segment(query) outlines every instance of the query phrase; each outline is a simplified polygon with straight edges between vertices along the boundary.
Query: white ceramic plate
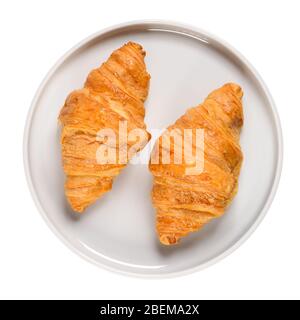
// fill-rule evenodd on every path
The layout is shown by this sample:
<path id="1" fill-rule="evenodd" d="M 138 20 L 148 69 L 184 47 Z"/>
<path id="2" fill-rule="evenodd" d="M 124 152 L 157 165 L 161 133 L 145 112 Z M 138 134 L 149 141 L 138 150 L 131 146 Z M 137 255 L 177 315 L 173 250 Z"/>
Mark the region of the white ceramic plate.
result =
<path id="1" fill-rule="evenodd" d="M 100 266 L 127 274 L 147 276 L 163 276 L 178 275 L 205 267 L 227 255 L 240 245 L 254 230 L 262 219 L 271 203 L 279 180 L 282 162 L 282 139 L 279 119 L 268 90 L 255 70 L 237 51 L 219 39 L 200 30 L 175 23 L 149 21 L 128 23 L 101 31 L 84 40 L 64 55 L 50 71 L 41 85 L 33 101 L 25 129 L 24 147 L 25 169 L 32 194 L 38 208 L 50 227 L 60 239 L 79 255 Z M 59 138 L 60 131 L 57 122 L 58 113 L 68 93 L 74 89 L 82 87 L 88 72 L 107 59 L 111 52 L 129 40 L 142 44 L 147 53 L 146 62 L 151 78 L 150 92 L 146 104 L 146 122 L 149 128 L 164 128 L 184 113 L 187 107 L 198 105 L 213 90 L 230 81 L 239 83 L 243 88 L 245 94 L 243 99 L 245 122 L 241 137 L 241 143 L 244 155 L 244 161 L 241 173 L 238 194 L 225 215 L 209 224 L 202 230 L 182 240 L 180 246 L 164 247 L 159 244 L 155 231 L 155 214 L 150 198 L 152 179 L 145 165 L 129 165 L 115 181 L 112 191 L 88 209 L 86 213 L 80 216 L 72 212 L 64 197 L 64 175 L 62 171 Z"/>

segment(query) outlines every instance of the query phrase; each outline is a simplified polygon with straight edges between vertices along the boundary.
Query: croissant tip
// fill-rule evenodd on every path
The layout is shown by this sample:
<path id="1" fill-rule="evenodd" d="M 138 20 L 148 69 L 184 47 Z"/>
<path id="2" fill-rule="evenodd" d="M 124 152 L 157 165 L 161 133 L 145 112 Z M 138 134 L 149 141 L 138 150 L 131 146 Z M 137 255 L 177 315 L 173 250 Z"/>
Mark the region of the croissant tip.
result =
<path id="1" fill-rule="evenodd" d="M 78 199 L 70 196 L 67 194 L 66 193 L 66 197 L 69 204 L 71 208 L 75 213 L 79 214 L 83 214 L 88 205 L 80 201 L 78 201 Z"/>
<path id="2" fill-rule="evenodd" d="M 147 55 L 146 54 L 145 50 L 143 49 L 142 45 L 139 44 L 139 43 L 131 41 L 127 42 L 124 46 L 131 46 L 140 51 L 143 56 Z"/>
<path id="3" fill-rule="evenodd" d="M 164 234 L 159 236 L 159 241 L 160 239 L 161 244 L 168 246 L 178 244 L 179 240 L 175 235 L 168 235 Z"/>
<path id="4" fill-rule="evenodd" d="M 70 203 L 70 205 L 73 211 L 79 214 L 83 214 L 85 209 L 85 207 L 83 206 L 75 206 Z"/>
<path id="5" fill-rule="evenodd" d="M 129 41 L 125 44 L 127 45 L 131 45 L 140 47 L 142 46 L 138 43 L 133 41 Z"/>
<path id="6" fill-rule="evenodd" d="M 232 82 L 233 83 L 228 83 L 224 86 L 229 86 L 234 93 L 240 98 L 242 98 L 243 94 L 243 92 L 241 86 L 237 84 Z"/>

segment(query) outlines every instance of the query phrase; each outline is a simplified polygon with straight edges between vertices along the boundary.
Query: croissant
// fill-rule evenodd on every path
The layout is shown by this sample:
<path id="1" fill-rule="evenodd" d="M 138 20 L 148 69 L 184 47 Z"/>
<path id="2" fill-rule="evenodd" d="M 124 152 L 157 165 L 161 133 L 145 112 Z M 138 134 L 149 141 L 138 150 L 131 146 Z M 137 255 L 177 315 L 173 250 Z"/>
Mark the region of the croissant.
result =
<path id="1" fill-rule="evenodd" d="M 87 78 L 83 89 L 73 91 L 67 98 L 58 118 L 62 126 L 61 144 L 63 167 L 66 176 L 65 187 L 65 194 L 68 201 L 74 211 L 81 212 L 108 191 L 112 188 L 113 180 L 126 165 L 131 158 L 146 145 L 150 137 L 144 122 L 145 111 L 143 103 L 148 94 L 150 76 L 147 72 L 144 60 L 145 53 L 139 44 L 129 42 L 113 52 L 107 61 L 98 68 L 91 71 Z M 131 149 L 131 153 L 127 153 L 121 162 L 118 155 L 121 148 L 134 146 L 134 141 L 128 141 L 121 144 L 119 136 L 120 130 L 120 123 L 126 123 L 127 131 L 139 129 L 144 133 L 135 149 Z M 116 161 L 98 162 L 97 157 L 98 148 L 107 143 L 99 135 L 99 131 L 108 129 L 112 130 L 116 137 L 116 145 L 107 145 L 108 154 L 111 150 L 117 154 Z"/>
<path id="2" fill-rule="evenodd" d="M 151 155 L 149 168 L 154 177 L 154 182 L 152 192 L 152 199 L 156 212 L 156 228 L 160 242 L 165 245 L 177 244 L 181 238 L 200 229 L 211 220 L 221 216 L 236 194 L 238 186 L 238 179 L 243 157 L 239 143 L 240 130 L 243 124 L 243 113 L 241 100 L 243 95 L 242 89 L 238 85 L 230 83 L 212 92 L 201 105 L 190 109 L 162 134 L 157 141 Z M 198 160 L 195 155 L 193 161 L 182 161 L 175 164 L 175 145 L 178 151 L 182 151 L 183 146 L 178 144 L 178 140 L 165 146 L 162 141 L 170 136 L 170 132 L 182 132 L 187 129 L 195 130 L 197 128 L 202 129 L 203 143 L 197 146 L 195 142 L 195 132 L 190 140 L 186 139 L 184 147 L 190 143 L 193 154 L 202 154 L 202 172 L 197 174 L 188 171 Z M 166 164 L 162 162 L 163 152 L 169 152 L 174 163 Z M 155 155 L 157 160 L 154 164 Z M 202 153 L 196 152 L 200 150 Z"/>

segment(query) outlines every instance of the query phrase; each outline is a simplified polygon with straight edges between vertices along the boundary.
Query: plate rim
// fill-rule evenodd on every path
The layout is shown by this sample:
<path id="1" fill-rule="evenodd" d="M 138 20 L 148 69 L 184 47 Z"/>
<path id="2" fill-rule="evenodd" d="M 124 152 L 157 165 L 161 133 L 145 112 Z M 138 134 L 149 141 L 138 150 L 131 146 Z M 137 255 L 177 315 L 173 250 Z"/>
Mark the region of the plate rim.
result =
<path id="1" fill-rule="evenodd" d="M 48 226 L 57 237 L 73 252 L 85 260 L 105 270 L 111 271 L 119 274 L 141 278 L 169 278 L 181 276 L 193 273 L 204 269 L 220 261 L 231 254 L 245 242 L 255 231 L 265 217 L 272 203 L 279 185 L 283 163 L 283 137 L 279 114 L 274 101 L 268 88 L 259 73 L 252 65 L 239 51 L 222 39 L 207 31 L 195 26 L 171 20 L 162 20 L 145 19 L 124 22 L 102 29 L 86 37 L 75 45 L 60 57 L 54 65 L 50 69 L 40 84 L 31 103 L 27 116 L 24 130 L 23 141 L 23 163 L 28 187 L 35 204 L 40 214 Z M 72 54 L 92 40 L 111 32 L 120 30 L 128 27 L 139 30 L 143 29 L 150 29 L 150 25 L 156 26 L 159 30 L 172 31 L 183 34 L 197 38 L 199 40 L 205 38 L 209 39 L 215 43 L 222 46 L 235 56 L 251 71 L 264 93 L 271 109 L 276 131 L 277 153 L 277 161 L 276 170 L 272 186 L 264 204 L 257 217 L 245 233 L 233 244 L 227 249 L 221 253 L 201 264 L 182 270 L 173 272 L 159 274 L 155 274 L 148 272 L 137 272 L 125 270 L 119 265 L 109 266 L 103 262 L 97 261 L 80 250 L 60 232 L 50 220 L 47 213 L 44 209 L 36 192 L 32 179 L 29 156 L 29 139 L 33 117 L 37 108 L 37 103 L 47 83 L 55 73 L 62 63 L 69 58 Z"/>

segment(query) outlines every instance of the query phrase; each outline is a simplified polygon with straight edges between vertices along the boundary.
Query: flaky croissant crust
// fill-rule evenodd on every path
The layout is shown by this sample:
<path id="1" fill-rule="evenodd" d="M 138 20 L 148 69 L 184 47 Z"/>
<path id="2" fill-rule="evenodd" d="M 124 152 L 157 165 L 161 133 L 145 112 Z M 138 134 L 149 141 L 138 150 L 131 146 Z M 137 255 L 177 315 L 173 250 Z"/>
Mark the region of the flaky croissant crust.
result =
<path id="1" fill-rule="evenodd" d="M 201 105 L 190 109 L 170 127 L 164 133 L 158 140 L 154 149 L 159 151 L 160 157 L 162 152 L 162 139 L 173 129 L 179 130 L 200 128 L 204 130 L 204 168 L 202 173 L 198 175 L 187 175 L 185 170 L 188 165 L 184 162 L 180 164 L 162 164 L 161 157 L 158 164 L 149 163 L 149 168 L 154 177 L 154 183 L 152 193 L 153 204 L 156 209 L 156 227 L 159 239 L 162 244 L 171 245 L 178 243 L 181 238 L 200 229 L 207 223 L 213 219 L 221 216 L 234 197 L 237 192 L 238 180 L 243 157 L 239 143 L 240 130 L 243 124 L 242 95 L 242 90 L 237 84 L 229 83 L 211 93 Z M 169 152 L 174 154 L 174 144 L 170 144 Z"/>
<path id="2" fill-rule="evenodd" d="M 61 143 L 63 166 L 66 177 L 65 188 L 65 194 L 73 210 L 80 212 L 112 188 L 113 180 L 127 164 L 98 164 L 96 157 L 96 153 L 100 144 L 96 136 L 100 129 L 112 128 L 118 137 L 119 122 L 126 121 L 128 131 L 138 128 L 145 131 L 145 137 L 136 153 L 150 140 L 150 135 L 146 130 L 144 121 L 145 111 L 143 103 L 148 94 L 150 76 L 147 72 L 144 60 L 145 53 L 139 44 L 129 42 L 111 54 L 108 60 L 98 68 L 91 71 L 87 78 L 83 89 L 73 91 L 67 98 L 59 116 L 62 126 Z"/>

